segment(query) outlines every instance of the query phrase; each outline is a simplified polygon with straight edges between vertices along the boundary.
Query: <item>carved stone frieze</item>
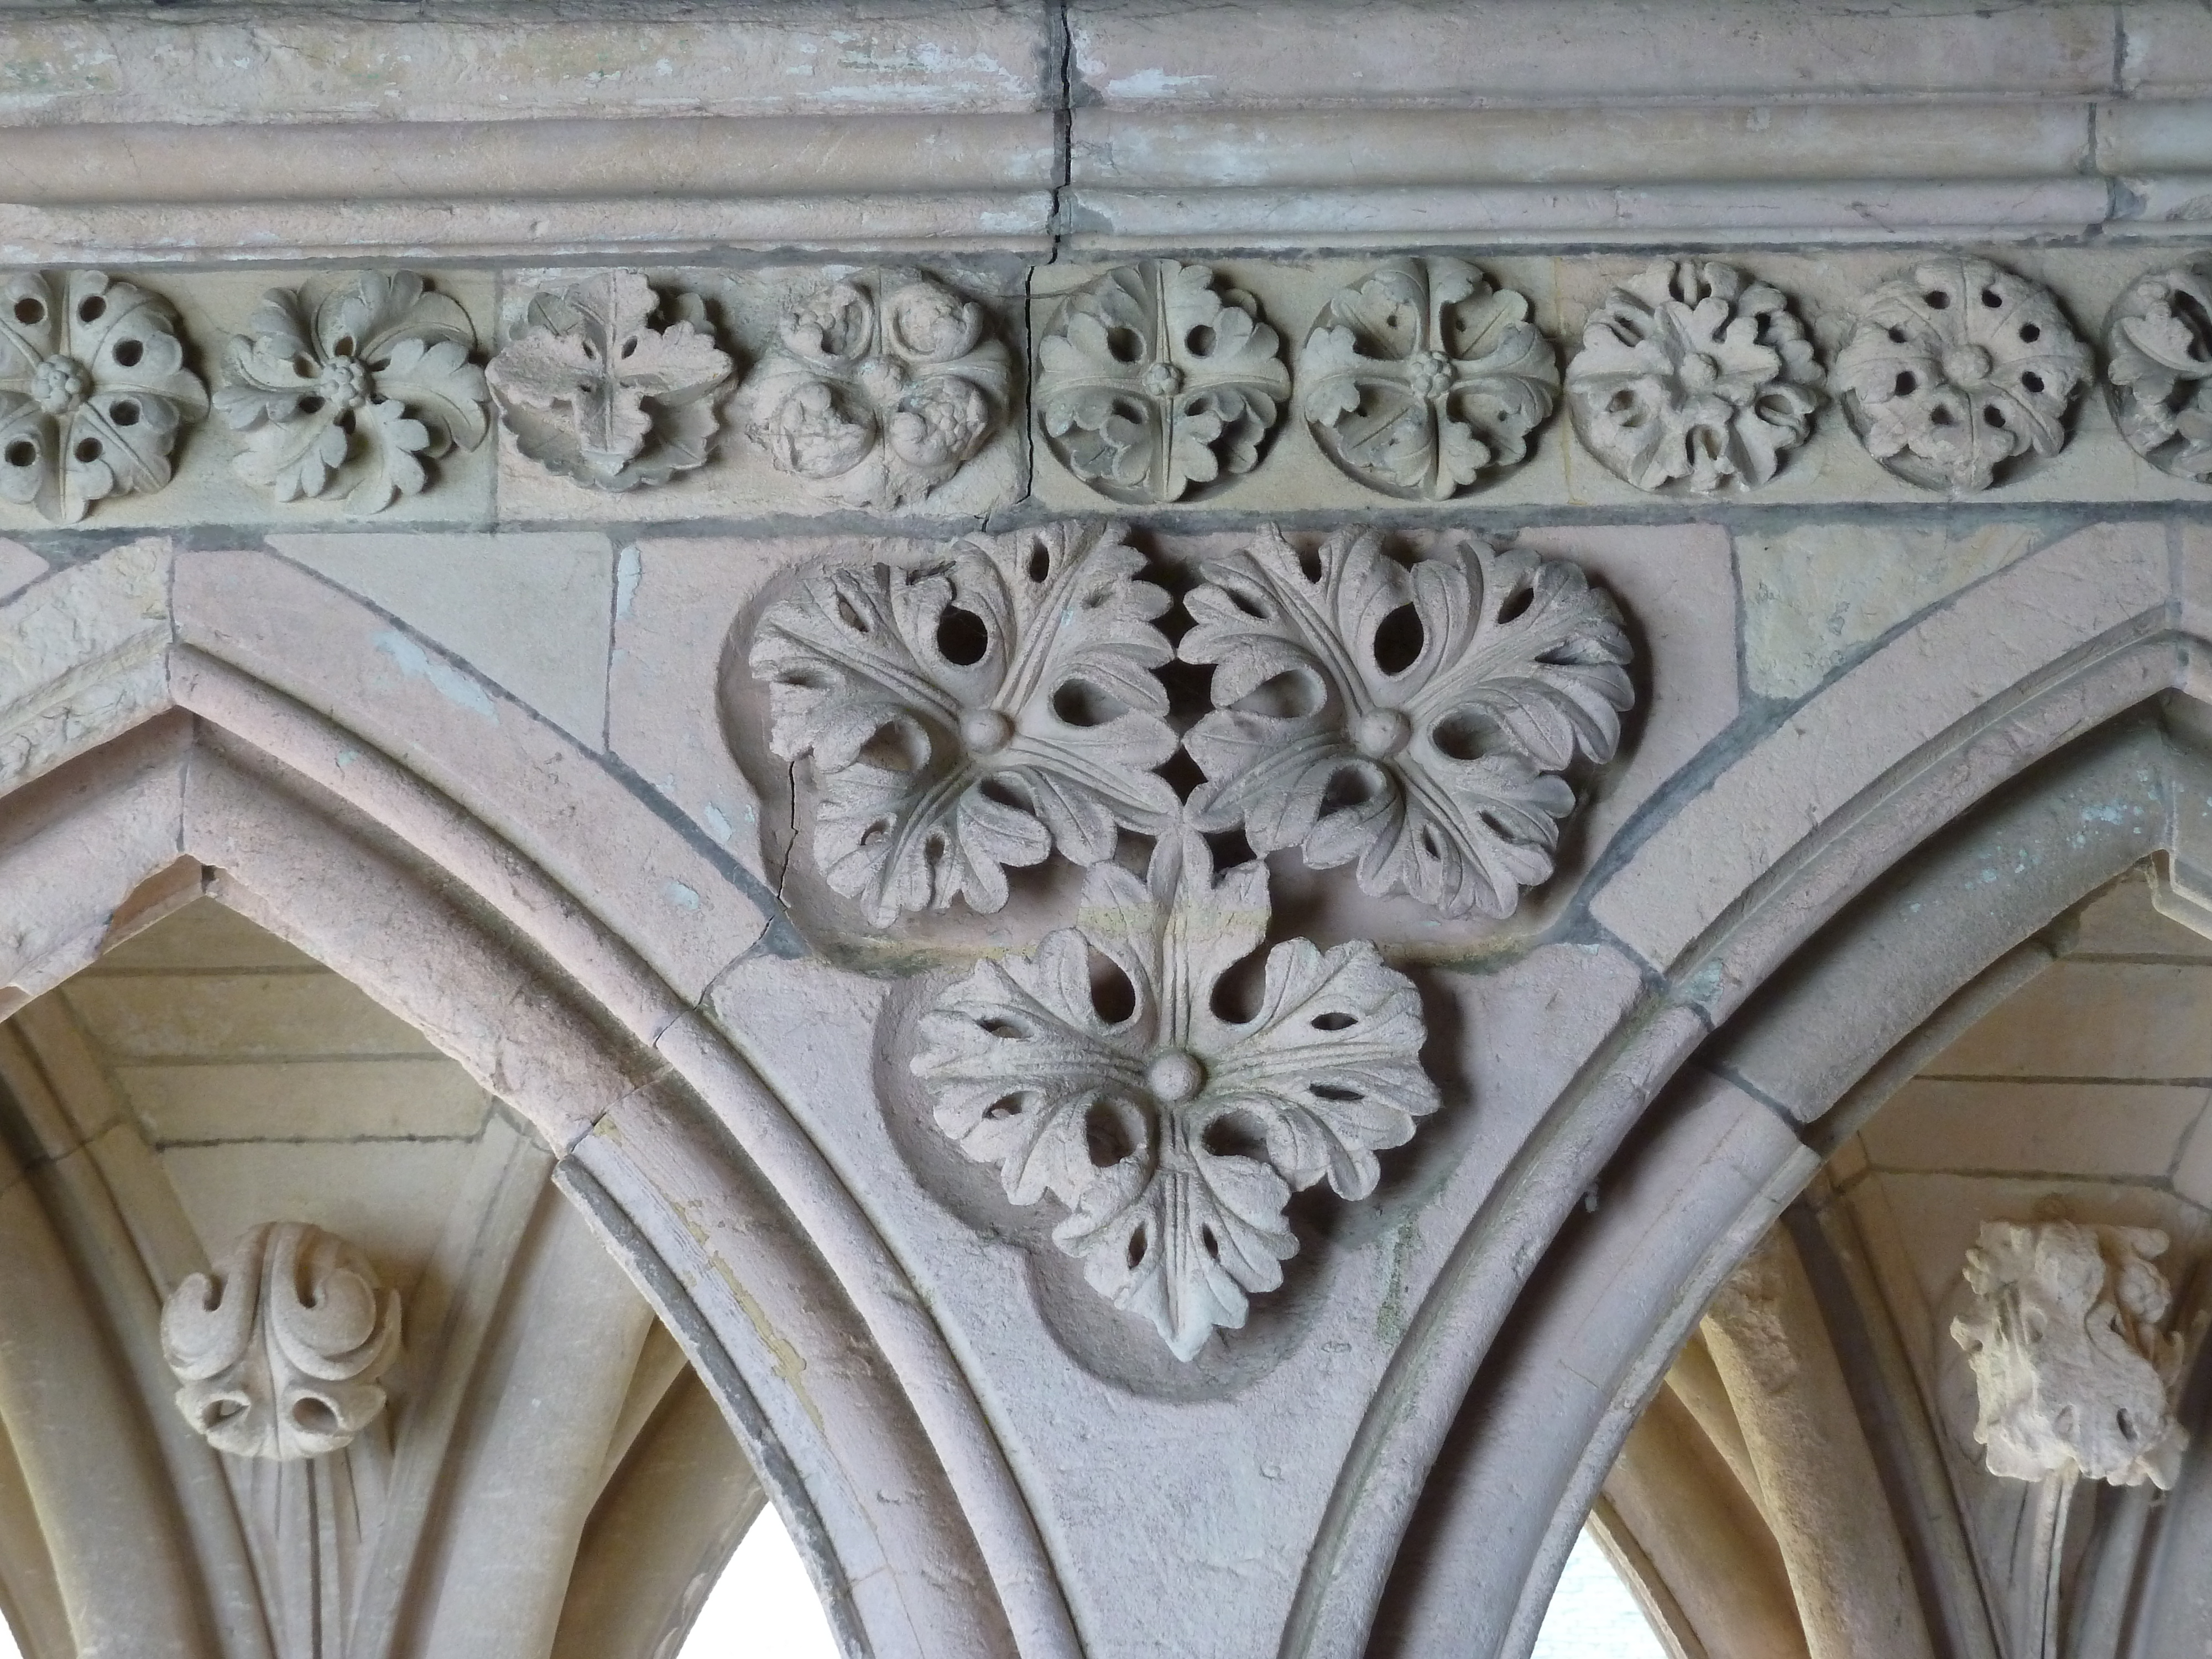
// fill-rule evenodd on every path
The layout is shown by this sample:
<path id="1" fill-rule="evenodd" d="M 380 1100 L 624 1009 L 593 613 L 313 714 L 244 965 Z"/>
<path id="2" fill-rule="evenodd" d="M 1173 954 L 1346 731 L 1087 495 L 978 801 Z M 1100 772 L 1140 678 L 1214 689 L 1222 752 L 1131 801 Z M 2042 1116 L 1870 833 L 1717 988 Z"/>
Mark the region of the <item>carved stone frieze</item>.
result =
<path id="1" fill-rule="evenodd" d="M 172 477 L 171 453 L 185 422 L 204 418 L 210 406 L 204 382 L 185 365 L 185 353 L 170 307 L 144 289 L 93 270 L 15 272 L 0 288 L 0 497 L 33 507 L 50 522 L 76 523 L 99 499 L 160 490 Z"/>
<path id="2" fill-rule="evenodd" d="M 2106 376 L 2115 422 L 2130 447 L 2168 474 L 2201 481 L 2212 477 L 2212 267 L 2183 264 L 2148 273 L 2130 285 L 2112 307 L 2106 325 Z"/>
<path id="3" fill-rule="evenodd" d="M 889 510 L 921 500 L 981 451 L 1005 422 L 1012 370 L 1006 346 L 992 337 L 983 307 L 917 270 L 891 270 L 853 275 L 823 284 L 779 319 L 776 343 L 757 364 L 748 383 L 751 435 L 775 467 L 843 503 Z"/>
<path id="4" fill-rule="evenodd" d="M 1822 396 L 1823 372 L 1784 294 L 1727 264 L 1686 260 L 1655 262 L 1641 275 L 1615 288 L 1585 323 L 1581 348 L 1567 368 L 1566 388 L 1575 427 L 1585 447 L 1624 480 L 1645 490 L 1683 489 L 1698 494 L 1762 485 L 1775 477 L 1785 452 L 1805 442 Z"/>
<path id="5" fill-rule="evenodd" d="M 304 289 L 270 289 L 243 334 L 231 338 L 214 404 L 231 427 L 247 434 L 234 470 L 283 502 L 343 493 L 348 512 L 368 515 L 426 489 L 430 475 L 423 462 L 481 444 L 487 430 L 484 372 L 470 360 L 476 337 L 467 313 L 453 298 L 431 291 L 419 275 L 371 272 L 318 293 Z"/>
<path id="6" fill-rule="evenodd" d="M 873 927 L 889 927 L 902 912 L 945 909 L 957 898 L 986 913 L 1006 902 L 1006 867 L 1039 864 L 1055 849 L 1080 866 L 1109 857 L 1121 828 L 1158 835 L 1176 819 L 1176 794 L 1153 771 L 1176 750 L 1158 670 L 1174 653 L 1154 623 L 1170 605 L 1163 590 L 1137 578 L 1144 561 L 1114 527 L 1064 525 L 998 537 L 969 537 L 916 567 L 861 562 L 817 567 L 762 617 L 750 654 L 751 671 L 770 685 L 774 752 L 788 762 L 810 757 L 819 795 L 814 825 L 814 858 L 831 888 L 859 902 Z"/>
<path id="7" fill-rule="evenodd" d="M 1549 878 L 1559 824 L 1576 801 L 1564 772 L 1580 757 L 1609 759 L 1632 698 L 1629 642 L 1613 601 L 1571 563 L 1459 538 L 1451 553 L 1405 565 L 1389 556 L 1374 532 L 1341 530 L 1307 550 L 1270 528 L 1242 550 L 1204 562 L 1204 582 L 1186 600 L 1194 623 L 1178 647 L 1184 660 L 1212 665 L 1212 709 L 1189 730 L 1185 745 L 1207 778 L 1188 805 L 1193 823 L 1209 832 L 1240 827 L 1255 853 L 1299 845 L 1308 864 L 1325 868 L 1357 861 L 1358 883 L 1370 895 L 1404 892 L 1450 916 L 1510 915 L 1522 890 Z"/>
<path id="8" fill-rule="evenodd" d="M 1923 488 L 1966 493 L 1988 489 L 2005 464 L 2020 456 L 2055 456 L 2068 441 L 2067 411 L 2075 392 L 2092 370 L 2091 353 L 2073 331 L 2048 289 L 1979 258 L 1953 257 L 1929 260 L 1881 284 L 1862 302 L 1852 335 L 1836 361 L 1836 381 L 1850 420 L 1871 454 L 1893 473 Z"/>
<path id="9" fill-rule="evenodd" d="M 554 472 L 611 492 L 666 482 L 673 474 L 704 465 L 720 424 L 716 402 L 733 375 L 731 358 L 716 346 L 702 302 L 692 293 L 663 295 L 636 270 L 610 270 L 592 276 L 559 295 L 539 295 L 530 302 L 523 328 L 494 356 L 486 371 L 489 386 L 522 453 Z"/>
<path id="10" fill-rule="evenodd" d="M 209 1273 L 191 1274 L 172 1293 L 163 1309 L 160 1329 L 165 1356 L 181 1384 L 175 1401 L 189 1422 L 218 1449 L 240 1456 L 288 1462 L 320 1456 L 346 1447 L 382 1410 L 386 1398 L 377 1381 L 398 1356 L 402 1331 L 398 1293 L 383 1288 L 366 1256 L 354 1244 L 308 1224 L 279 1222 L 253 1228 Z"/>
<path id="11" fill-rule="evenodd" d="M 1161 836 L 1146 881 L 1110 863 L 1091 871 L 1077 926 L 1052 933 L 1032 953 L 981 962 L 924 1016 L 913 1069 L 929 1091 L 937 1123 L 972 1159 L 997 1166 L 1009 1198 L 1030 1205 L 1049 1193 L 1069 1208 L 1053 1236 L 1102 1296 L 1150 1320 L 1180 1359 L 1194 1358 L 1215 1328 L 1243 1325 L 1250 1294 L 1275 1288 L 1297 1244 L 1284 1215 L 1290 1194 L 1324 1180 L 1346 1199 L 1366 1197 L 1379 1178 L 1376 1152 L 1404 1143 L 1438 1098 L 1419 1060 L 1425 1030 L 1415 988 L 1364 941 L 1321 950 L 1300 939 L 1269 949 L 1255 1007 L 1248 1012 L 1217 1006 L 1224 975 L 1262 945 L 1269 917 L 1267 867 L 1254 860 L 1216 876 L 1204 840 L 1187 829 Z"/>
<path id="12" fill-rule="evenodd" d="M 1330 298 L 1298 357 L 1299 408 L 1323 450 L 1348 475 L 1386 494 L 1413 500 L 1443 501 L 1468 490 L 1486 474 L 1523 459 L 1530 434 L 1552 413 L 1560 385 L 1556 352 L 1528 319 L 1528 301 L 1511 289 L 1498 289 L 1475 268 L 1458 259 L 1433 257 L 1393 259 Z"/>
<path id="13" fill-rule="evenodd" d="M 1131 503 L 1170 502 L 1255 466 L 1291 387 L 1275 330 L 1260 319 L 1258 301 L 1238 289 L 1221 288 L 1209 267 L 1161 258 L 1115 269 L 1066 300 L 1038 349 L 1036 401 L 1043 428 L 1056 453 L 1075 475 L 1112 499 Z"/>
<path id="14" fill-rule="evenodd" d="M 2152 1230 L 2055 1222 L 2030 1225 L 1984 1223 L 1963 1271 L 1976 1306 L 1950 1328 L 1972 1369 L 1979 1405 L 1973 1437 L 1986 1448 L 1990 1473 L 2019 1481 L 2081 1477 L 2125 1486 L 2148 1481 L 2163 1490 L 2171 1486 L 2189 1436 L 2172 1413 L 2183 1358 L 2182 1336 L 2161 1329 L 2172 1298 L 2154 1260 L 2167 1249 L 2166 1235 Z"/>

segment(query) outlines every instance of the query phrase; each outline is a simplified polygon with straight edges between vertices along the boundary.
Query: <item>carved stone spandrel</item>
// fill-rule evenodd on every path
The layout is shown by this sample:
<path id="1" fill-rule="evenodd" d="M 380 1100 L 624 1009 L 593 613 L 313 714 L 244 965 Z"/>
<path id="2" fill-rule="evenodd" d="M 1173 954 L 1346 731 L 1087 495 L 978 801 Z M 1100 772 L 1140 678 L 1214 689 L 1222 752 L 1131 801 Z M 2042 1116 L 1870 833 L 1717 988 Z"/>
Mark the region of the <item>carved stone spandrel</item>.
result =
<path id="1" fill-rule="evenodd" d="M 2174 265 L 2148 273 L 2133 283 L 2114 303 L 2106 320 L 2104 338 L 2107 392 L 2117 426 L 2131 448 L 2166 473 L 2201 482 L 2212 478 L 2212 266 L 2201 263 Z"/>

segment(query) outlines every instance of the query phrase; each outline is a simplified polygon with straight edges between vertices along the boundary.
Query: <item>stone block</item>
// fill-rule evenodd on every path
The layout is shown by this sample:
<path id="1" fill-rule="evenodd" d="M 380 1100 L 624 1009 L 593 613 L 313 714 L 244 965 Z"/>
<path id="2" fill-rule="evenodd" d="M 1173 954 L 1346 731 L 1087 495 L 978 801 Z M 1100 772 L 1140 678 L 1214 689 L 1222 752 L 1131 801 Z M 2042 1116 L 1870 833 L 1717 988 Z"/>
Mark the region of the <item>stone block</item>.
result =
<path id="1" fill-rule="evenodd" d="M 1867 1156 L 1880 1169 L 1912 1171 L 1969 1170 L 2027 1174 L 2063 1171 L 2070 1176 L 2163 1179 L 2173 1165 L 2185 1138 L 2203 1113 L 2212 1094 L 2196 1085 L 2130 1085 L 2044 1080 L 1966 1081 L 1923 1077 L 1909 1084 L 1877 1112 L 1861 1132 Z"/>
<path id="2" fill-rule="evenodd" d="M 48 572 L 49 567 L 46 560 L 17 543 L 0 539 L 0 602 L 3 602 Z"/>
<path id="3" fill-rule="evenodd" d="M 460 1069 L 434 1052 L 425 1057 L 380 1055 L 376 1064 L 280 1056 L 272 1063 L 241 1064 L 222 1060 L 185 1065 L 131 1063 L 113 1066 L 114 1079 L 149 1140 L 158 1145 L 252 1140 L 469 1139 L 478 1132 L 491 1105 L 488 1097 Z"/>
<path id="4" fill-rule="evenodd" d="M 170 550 L 166 542 L 132 543 L 38 582 L 0 608 L 0 635 L 10 647 L 0 658 L 0 789 L 5 789 L 148 718 L 167 703 Z"/>
<path id="5" fill-rule="evenodd" d="M 2172 1081 L 2212 1079 L 2212 1024 L 2198 1015 L 2212 991 L 2212 969 L 2185 963 L 2106 962 L 2062 960 L 1929 1062 L 1925 1073 L 1930 1077 L 1996 1079 L 2061 1078 Z"/>

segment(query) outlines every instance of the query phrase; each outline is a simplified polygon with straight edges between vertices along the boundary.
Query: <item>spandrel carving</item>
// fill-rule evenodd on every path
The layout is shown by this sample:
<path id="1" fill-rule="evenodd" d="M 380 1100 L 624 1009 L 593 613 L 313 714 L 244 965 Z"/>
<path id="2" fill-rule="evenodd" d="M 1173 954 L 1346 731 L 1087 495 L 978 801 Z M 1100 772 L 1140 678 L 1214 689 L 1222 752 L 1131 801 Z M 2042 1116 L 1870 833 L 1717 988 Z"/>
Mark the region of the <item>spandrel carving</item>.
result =
<path id="1" fill-rule="evenodd" d="M 2212 478 L 2212 267 L 2182 265 L 2147 274 L 2129 287 L 2112 307 L 2106 328 L 2106 375 L 2115 422 L 2130 447 L 2166 473 L 2202 482 Z"/>
<path id="2" fill-rule="evenodd" d="M 467 314 L 454 299 L 429 290 L 422 277 L 404 272 L 364 274 L 342 287 L 268 290 L 244 334 L 231 338 L 215 405 L 230 427 L 247 435 L 234 467 L 247 481 L 266 487 L 280 502 L 343 493 L 348 513 L 370 515 L 427 488 L 432 476 L 424 463 L 481 444 L 487 432 L 485 374 L 470 360 L 476 336 Z"/>
<path id="3" fill-rule="evenodd" d="M 1617 475 L 1641 489 L 1706 493 L 1765 484 L 1778 473 L 1786 452 L 1804 443 L 1822 398 L 1823 372 L 1784 295 L 1725 264 L 1660 261 L 1610 293 L 1585 324 L 1581 348 L 1568 367 L 1565 386 L 1577 431 L 1586 447 Z"/>
<path id="4" fill-rule="evenodd" d="M 1247 293 L 1220 288 L 1206 266 L 1155 259 L 1115 269 L 1067 299 L 1038 349 L 1037 403 L 1042 426 L 1057 454 L 1075 475 L 1106 495 L 1132 504 L 1170 502 L 1255 467 L 1291 388 L 1276 331 L 1260 319 L 1258 303 Z"/>
<path id="5" fill-rule="evenodd" d="M 860 273 L 824 284 L 779 319 L 777 342 L 758 363 L 749 382 L 750 434 L 776 468 L 836 501 L 886 511 L 921 501 L 983 450 L 1005 422 L 1011 373 L 1007 349 L 992 336 L 983 307 L 917 270 Z"/>
<path id="6" fill-rule="evenodd" d="M 398 1293 L 382 1288 L 365 1255 L 343 1239 L 306 1223 L 265 1224 L 247 1232 L 210 1273 L 186 1277 L 165 1304 L 160 1328 L 165 1356 L 181 1384 L 175 1401 L 189 1422 L 218 1449 L 240 1456 L 288 1462 L 321 1456 L 347 1446 L 382 1411 L 386 1397 L 378 1381 L 397 1357 L 402 1334 Z"/>
<path id="7" fill-rule="evenodd" d="M 1511 289 L 1496 289 L 1477 269 L 1458 259 L 1427 258 L 1392 260 L 1331 298 L 1301 350 L 1298 364 L 1299 407 L 1324 452 L 1349 476 L 1383 493 L 1411 500 L 1444 501 L 1473 489 L 1484 476 L 1523 460 L 1530 435 L 1552 412 L 1561 384 L 1555 351 L 1528 319 L 1528 301 Z"/>
<path id="8" fill-rule="evenodd" d="M 1862 303 L 1853 333 L 1836 362 L 1836 380 L 1849 415 L 1869 453 L 1893 473 L 1923 488 L 1968 493 L 1990 488 L 2006 465 L 2025 456 L 2055 456 L 2066 444 L 2068 405 L 2092 368 L 2090 352 L 2070 327 L 2049 289 L 1984 260 L 1949 257 L 1929 261 L 1880 285 Z"/>
<path id="9" fill-rule="evenodd" d="M 1270 915 L 1266 866 L 1255 860 L 1216 876 L 1204 840 L 1186 829 L 1159 840 L 1146 880 L 1111 864 L 1091 870 L 1076 926 L 1052 933 L 1032 953 L 981 962 L 922 1017 L 913 1069 L 930 1094 L 937 1125 L 976 1162 L 996 1165 L 1009 1198 L 1030 1205 L 1049 1194 L 1068 1207 L 1053 1237 L 1113 1304 L 1148 1318 L 1180 1359 L 1193 1358 L 1216 1328 L 1243 1325 L 1252 1294 L 1276 1288 L 1297 1244 L 1284 1215 L 1291 1194 L 1325 1180 L 1344 1199 L 1365 1198 L 1378 1181 L 1377 1151 L 1403 1144 L 1438 1098 L 1419 1060 L 1425 1034 L 1418 993 L 1364 941 L 1322 950 L 1300 939 L 1269 949 L 1256 1006 L 1249 1014 L 1217 1006 L 1223 976 L 1262 946 Z"/>

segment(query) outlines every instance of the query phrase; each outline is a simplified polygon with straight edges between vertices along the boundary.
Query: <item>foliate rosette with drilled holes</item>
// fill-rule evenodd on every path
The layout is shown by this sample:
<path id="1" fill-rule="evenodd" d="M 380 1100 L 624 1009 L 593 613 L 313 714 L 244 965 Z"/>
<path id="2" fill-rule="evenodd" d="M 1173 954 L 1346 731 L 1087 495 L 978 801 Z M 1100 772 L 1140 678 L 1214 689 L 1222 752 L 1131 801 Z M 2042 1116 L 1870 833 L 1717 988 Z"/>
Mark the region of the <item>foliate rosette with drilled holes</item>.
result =
<path id="1" fill-rule="evenodd" d="M 2068 404 L 2093 366 L 2090 351 L 2072 330 L 2047 289 L 1978 258 L 1946 258 L 1930 260 L 1878 286 L 1863 302 L 1852 335 L 1836 362 L 1836 380 L 1847 412 L 1869 453 L 1893 473 L 1925 489 L 1967 492 L 1990 488 L 2000 467 L 2017 456 L 2054 456 L 2066 443 Z"/>
<path id="2" fill-rule="evenodd" d="M 1111 864 L 1091 872 L 1076 926 L 1049 935 L 1032 954 L 983 961 L 923 1015 L 912 1068 L 929 1092 L 937 1124 L 972 1160 L 997 1166 L 1008 1197 L 1026 1206 L 1050 1193 L 1070 1210 L 1053 1236 L 1113 1304 L 1149 1318 L 1179 1359 L 1194 1358 L 1215 1328 L 1243 1325 L 1250 1293 L 1274 1289 L 1297 1245 L 1284 1216 L 1290 1194 L 1325 1179 L 1342 1198 L 1361 1200 L 1377 1184 L 1377 1151 L 1405 1143 L 1438 1098 L 1419 1060 L 1425 1030 L 1415 988 L 1364 940 L 1326 951 L 1297 939 L 1267 951 L 1257 1008 L 1243 1018 L 1215 1006 L 1223 975 L 1262 945 L 1270 916 L 1266 866 L 1250 861 L 1215 878 L 1205 841 L 1186 829 L 1161 836 L 1146 882 Z M 1091 967 L 1093 952 L 1106 962 L 1123 1006 L 1103 1006 Z"/>
<path id="3" fill-rule="evenodd" d="M 1239 827 L 1257 854 L 1298 845 L 1308 865 L 1326 868 L 1355 861 L 1360 889 L 1376 896 L 1402 891 L 1450 916 L 1510 915 L 1522 890 L 1550 878 L 1559 824 L 1576 803 L 1564 772 L 1580 757 L 1599 763 L 1612 757 L 1633 693 L 1627 671 L 1632 649 L 1613 601 L 1572 564 L 1462 537 L 1450 552 L 1404 564 L 1389 556 L 1375 532 L 1340 531 L 1307 550 L 1268 528 L 1243 550 L 1207 560 L 1186 606 L 1194 622 L 1178 648 L 1185 661 L 1212 665 L 1212 711 L 1188 732 L 1184 744 L 1207 778 L 1187 806 L 1192 823 L 1210 833 Z"/>
<path id="4" fill-rule="evenodd" d="M 1644 490 L 1686 489 L 1697 495 L 1765 484 L 1778 473 L 1785 451 L 1804 443 L 1822 398 L 1823 372 L 1783 292 L 1723 264 L 1662 260 L 1611 292 L 1585 323 L 1582 347 L 1568 366 L 1565 385 L 1574 424 L 1585 447 L 1620 477 Z"/>
<path id="5" fill-rule="evenodd" d="M 803 480 L 832 500 L 885 511 L 918 501 L 947 482 L 985 447 L 1005 420 L 1011 367 L 1005 345 L 992 337 L 983 307 L 916 270 L 859 273 L 820 286 L 779 320 L 777 343 L 763 358 L 749 380 L 750 434 L 778 471 Z"/>
<path id="6" fill-rule="evenodd" d="M 349 513 L 370 515 L 427 488 L 430 475 L 423 462 L 481 444 L 488 428 L 484 373 L 470 361 L 476 334 L 465 309 L 451 297 L 433 292 L 417 274 L 368 273 L 317 293 L 307 289 L 270 289 L 248 323 L 248 332 L 229 340 L 214 405 L 231 427 L 248 434 L 234 468 L 246 480 L 269 488 L 279 502 L 344 493 Z"/>
<path id="7" fill-rule="evenodd" d="M 2138 279 L 2114 302 L 2105 331 L 2107 390 L 2115 421 L 2130 447 L 2166 473 L 2202 482 L 2212 479 L 2212 265 L 2183 265 L 2154 271 Z"/>
<path id="8" fill-rule="evenodd" d="M 1075 475 L 1111 498 L 1133 504 L 1168 502 L 1255 467 L 1291 386 L 1275 331 L 1260 319 L 1257 301 L 1241 291 L 1220 289 L 1208 267 L 1156 259 L 1115 269 L 1067 299 L 1039 348 L 1036 394 L 1040 417 L 1054 450 Z"/>
<path id="9" fill-rule="evenodd" d="M 172 477 L 171 453 L 185 422 L 204 418 L 210 406 L 204 383 L 184 366 L 184 350 L 168 305 L 144 289 L 94 270 L 14 273 L 0 289 L 0 497 L 33 507 L 50 522 L 75 523 L 94 502 L 112 495 L 151 493 Z"/>
<path id="10" fill-rule="evenodd" d="M 688 292 L 664 296 L 638 271 L 599 272 L 560 295 L 539 295 L 529 304 L 523 329 L 493 358 L 487 369 L 488 384 L 522 453 L 556 473 L 609 492 L 665 483 L 678 471 L 697 468 L 707 460 L 720 422 L 716 403 L 732 377 L 732 361 L 715 345 L 702 301 Z"/>
<path id="11" fill-rule="evenodd" d="M 788 762 L 811 757 L 817 788 L 813 856 L 830 887 L 860 903 L 872 926 L 888 927 L 903 912 L 945 909 L 957 898 L 979 913 L 999 910 L 1009 896 L 1005 868 L 1039 864 L 1054 850 L 1086 866 L 1110 856 L 1121 828 L 1157 835 L 1177 817 L 1176 793 L 1155 771 L 1177 748 L 1158 671 L 1174 653 L 1154 624 L 1170 604 L 1160 588 L 1137 579 L 1144 560 L 1112 527 L 1067 525 L 997 537 L 968 537 L 915 567 L 860 562 L 817 567 L 761 618 L 749 665 L 770 686 L 773 751 Z"/>
<path id="12" fill-rule="evenodd" d="M 1456 258 L 1410 258 L 1391 260 L 1331 298 L 1304 343 L 1298 362 L 1299 408 L 1322 449 L 1347 475 L 1385 494 L 1411 500 L 1443 501 L 1468 490 L 1486 474 L 1524 459 L 1529 434 L 1552 413 L 1560 384 L 1556 353 L 1528 319 L 1528 301 L 1514 291 L 1494 289 L 1477 269 Z"/>

